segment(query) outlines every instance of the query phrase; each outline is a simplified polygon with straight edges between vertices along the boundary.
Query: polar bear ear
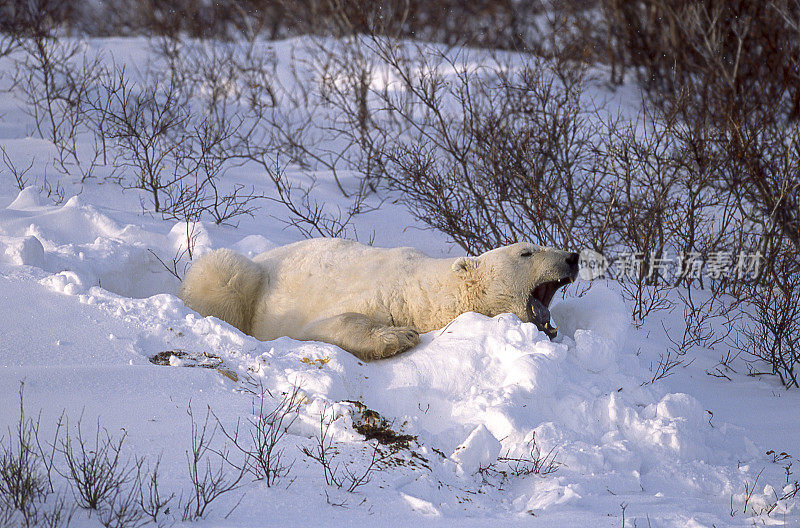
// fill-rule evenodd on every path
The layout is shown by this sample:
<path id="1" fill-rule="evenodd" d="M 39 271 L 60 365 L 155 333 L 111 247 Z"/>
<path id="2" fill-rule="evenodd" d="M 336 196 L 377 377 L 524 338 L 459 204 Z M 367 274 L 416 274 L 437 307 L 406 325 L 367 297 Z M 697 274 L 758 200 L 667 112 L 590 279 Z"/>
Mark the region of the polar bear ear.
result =
<path id="1" fill-rule="evenodd" d="M 451 269 L 458 274 L 466 274 L 477 269 L 479 262 L 477 258 L 473 257 L 460 257 L 455 260 Z"/>

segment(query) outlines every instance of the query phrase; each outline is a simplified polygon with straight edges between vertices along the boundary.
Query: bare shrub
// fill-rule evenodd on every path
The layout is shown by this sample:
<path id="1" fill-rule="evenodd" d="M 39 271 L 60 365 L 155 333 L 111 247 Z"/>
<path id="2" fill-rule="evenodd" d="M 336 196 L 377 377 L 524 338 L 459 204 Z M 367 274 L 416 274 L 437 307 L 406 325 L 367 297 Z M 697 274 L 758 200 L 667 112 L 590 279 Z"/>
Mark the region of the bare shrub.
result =
<path id="1" fill-rule="evenodd" d="M 4 147 L 0 147 L 0 151 L 2 155 L 3 164 L 14 179 L 16 187 L 21 191 L 29 185 L 30 179 L 26 176 L 27 174 L 33 166 L 34 160 L 32 159 L 29 165 L 24 169 L 19 167 L 14 164 Z"/>
<path id="2" fill-rule="evenodd" d="M 220 118 L 207 117 L 189 125 L 182 139 L 179 152 L 174 158 L 179 172 L 173 183 L 165 188 L 165 193 L 168 197 L 167 204 L 164 210 L 166 216 L 185 221 L 197 221 L 204 215 L 210 216 L 216 224 L 229 223 L 242 215 L 253 216 L 258 209 L 256 202 L 264 198 L 263 194 L 237 183 L 230 188 L 223 187 L 223 178 L 233 160 L 239 157 L 232 143 L 240 125 Z"/>
<path id="3" fill-rule="evenodd" d="M 200 519 L 206 514 L 210 505 L 222 496 L 239 488 L 244 477 L 248 472 L 248 466 L 249 460 L 245 459 L 241 464 L 231 463 L 229 453 L 225 448 L 217 450 L 211 447 L 217 430 L 217 425 L 208 423 L 212 412 L 209 408 L 202 423 L 195 421 L 194 415 L 190 405 L 188 412 L 191 422 L 191 450 L 186 453 L 189 477 L 192 487 L 187 500 L 182 505 L 182 520 L 186 521 Z M 231 475 L 225 471 L 228 465 L 235 469 Z M 212 463 L 212 457 L 217 461 Z"/>
<path id="4" fill-rule="evenodd" d="M 319 127 L 319 113 L 329 114 L 306 86 L 313 83 L 306 71 L 292 70 L 292 87 L 283 86 L 277 76 L 274 53 L 251 43 L 192 42 L 177 38 L 163 38 L 155 49 L 164 59 L 170 70 L 164 81 L 180 86 L 185 99 L 196 98 L 202 101 L 201 113 L 187 121 L 182 162 L 189 177 L 176 180 L 164 193 L 170 195 L 169 202 L 176 204 L 168 214 L 195 220 L 201 216 L 210 216 L 219 224 L 243 214 L 254 214 L 257 200 L 268 199 L 285 207 L 289 216 L 276 214 L 275 218 L 298 230 L 305 236 L 359 236 L 352 224 L 353 217 L 375 208 L 365 203 L 374 186 L 368 178 L 357 179 L 355 189 L 346 189 L 339 175 L 342 169 L 353 170 L 350 161 L 341 150 L 341 142 L 328 137 L 334 127 Z M 220 178 L 231 164 L 247 164 L 262 170 L 272 192 L 260 192 L 240 186 L 220 191 Z M 342 195 L 350 201 L 345 210 L 325 203 L 325 199 L 317 197 L 319 183 L 314 171 L 328 171 Z M 327 68 L 324 63 L 336 54 L 326 54 L 308 62 L 311 67 Z M 304 178 L 285 178 L 285 171 L 289 164 L 296 165 Z"/>
<path id="5" fill-rule="evenodd" d="M 366 204 L 367 196 L 367 188 L 362 185 L 346 210 L 332 206 L 324 200 L 315 197 L 314 191 L 317 186 L 316 177 L 310 173 L 304 173 L 307 184 L 298 183 L 286 175 L 286 169 L 277 165 L 273 166 L 262 164 L 267 175 L 274 185 L 275 196 L 266 196 L 268 200 L 283 205 L 291 216 L 285 217 L 273 217 L 289 226 L 295 228 L 307 238 L 318 236 L 327 237 L 351 237 L 358 239 L 358 232 L 353 225 L 354 218 L 358 215 L 375 209 L 380 206 L 370 206 Z"/>
<path id="6" fill-rule="evenodd" d="M 557 453 L 554 447 L 544 453 L 539 445 L 537 445 L 535 431 L 532 438 L 529 443 L 527 456 L 519 457 L 514 457 L 504 456 L 498 457 L 498 461 L 507 465 L 510 473 L 515 476 L 525 476 L 533 474 L 543 477 L 556 472 L 561 465 L 556 459 Z"/>
<path id="7" fill-rule="evenodd" d="M 800 377 L 800 259 L 797 251 L 787 248 L 780 258 L 775 274 L 769 284 L 755 290 L 751 299 L 753 312 L 750 324 L 743 327 L 744 341 L 743 349 L 754 358 L 765 362 L 770 368 L 769 373 L 777 375 L 784 386 L 798 388 Z"/>
<path id="8" fill-rule="evenodd" d="M 139 528 L 150 522 L 146 514 L 141 508 L 138 499 L 138 492 L 135 486 L 130 486 L 126 488 L 120 487 L 110 496 L 106 500 L 99 510 L 98 514 L 98 518 L 101 524 L 106 528 Z"/>
<path id="9" fill-rule="evenodd" d="M 697 295 L 690 287 L 685 290 L 677 290 L 677 294 L 681 302 L 683 319 L 684 323 L 681 338 L 677 339 L 667 334 L 668 338 L 673 345 L 672 349 L 679 355 L 685 354 L 690 348 L 697 347 L 712 349 L 718 344 L 725 342 L 734 329 L 741 314 L 735 314 L 725 303 L 722 296 L 713 291 L 705 300 L 697 301 Z"/>
<path id="10" fill-rule="evenodd" d="M 311 448 L 305 446 L 300 449 L 306 456 L 320 464 L 326 484 L 352 493 L 360 487 L 370 482 L 373 472 L 382 470 L 381 463 L 391 457 L 391 452 L 382 453 L 378 441 L 371 445 L 371 454 L 369 462 L 359 470 L 348 464 L 343 466 L 336 459 L 337 452 L 329 433 L 334 417 L 327 418 L 327 408 L 320 414 L 320 427 L 319 432 L 315 437 L 316 444 Z"/>
<path id="11" fill-rule="evenodd" d="M 32 526 L 67 527 L 70 523 L 75 510 L 58 494 L 54 493 L 52 476 L 54 448 L 48 453 L 40 439 L 40 417 L 35 420 L 25 416 L 24 399 L 24 383 L 21 382 L 19 392 L 19 417 L 15 427 L 8 429 L 8 434 L 0 438 L 0 520 L 12 525 L 12 519 L 27 527 Z M 56 424 L 54 440 L 58 438 L 62 423 L 63 415 Z"/>
<path id="12" fill-rule="evenodd" d="M 40 0 L 35 2 L 20 2 L 15 6 L 16 32 L 21 55 L 16 61 L 14 85 L 25 103 L 23 110 L 29 113 L 33 119 L 39 136 L 52 142 L 58 153 L 53 163 L 61 173 L 78 175 L 82 181 L 92 176 L 101 154 L 96 147 L 88 160 L 82 160 L 78 148 L 78 136 L 87 130 L 89 101 L 94 84 L 103 72 L 101 57 L 91 57 L 86 53 L 84 45 L 78 41 L 59 39 L 59 23 L 68 10 L 64 3 L 51 0 Z"/>
<path id="13" fill-rule="evenodd" d="M 9 501 L 3 496 L 0 500 L 0 522 L 4 525 L 10 525 L 13 518 L 15 514 L 15 510 Z"/>
<path id="14" fill-rule="evenodd" d="M 746 96 L 757 89 L 766 100 L 780 101 L 783 110 L 778 113 L 800 117 L 800 92 L 797 88 L 796 62 L 800 48 L 796 40 L 800 7 L 796 1 L 740 2 L 705 2 L 645 0 L 634 2 L 601 1 L 608 25 L 608 41 L 613 42 L 627 64 L 642 67 L 638 71 L 640 79 L 655 95 L 676 93 L 687 85 L 706 86 L 697 96 L 703 93 L 713 96 L 717 87 L 728 86 L 727 94 L 719 94 L 731 102 L 745 103 Z"/>
<path id="15" fill-rule="evenodd" d="M 38 504 L 45 500 L 50 490 L 44 467 L 37 449 L 38 441 L 38 423 L 26 418 L 24 413 L 23 386 L 21 384 L 19 394 L 19 417 L 15 427 L 8 429 L 7 434 L 0 438 L 0 499 L 9 509 L 18 511 L 26 526 L 34 524 L 38 516 Z"/>
<path id="16" fill-rule="evenodd" d="M 525 238 L 549 245 L 573 246 L 581 242 L 580 225 L 596 215 L 601 217 L 606 209 L 593 198 L 601 182 L 590 169 L 593 164 L 592 124 L 579 105 L 581 71 L 554 70 L 555 65 L 533 61 L 519 69 L 498 62 L 494 67 L 470 66 L 468 60 L 427 49 L 416 52 L 418 65 L 396 45 L 375 40 L 376 51 L 399 80 L 398 90 L 374 93 L 389 119 L 399 121 L 406 135 L 386 147 L 388 184 L 400 191 L 406 204 L 419 219 L 448 234 L 463 248 L 472 254 Z M 456 72 L 448 78 L 444 71 Z"/>
<path id="17" fill-rule="evenodd" d="M 9 505 L 5 505 L 0 497 L 0 521 L 5 526 L 16 526 L 54 528 L 69 528 L 77 508 L 72 503 L 60 494 L 50 494 L 46 501 L 31 503 L 26 511 L 15 510 Z"/>
<path id="18" fill-rule="evenodd" d="M 195 219 L 195 216 L 190 216 L 186 213 L 183 232 L 184 238 L 182 243 L 171 258 L 167 257 L 162 258 L 152 249 L 148 247 L 148 252 L 157 260 L 168 273 L 180 281 L 182 281 L 188 267 L 193 257 L 197 240 L 200 233 L 198 224 Z M 191 202 L 187 202 L 187 210 Z"/>
<path id="19" fill-rule="evenodd" d="M 173 36 L 157 39 L 153 50 L 167 63 L 168 74 L 177 80 L 182 90 L 189 96 L 199 97 L 204 103 L 206 113 L 222 116 L 223 112 L 230 109 L 230 103 L 247 105 L 253 108 L 263 105 L 270 106 L 277 105 L 276 73 L 277 61 L 273 51 L 250 40 L 229 42 L 207 41 L 192 41 Z"/>
<path id="20" fill-rule="evenodd" d="M 242 120 L 228 117 L 223 111 L 200 113 L 195 112 L 190 101 L 192 95 L 174 74 L 161 79 L 154 76 L 136 84 L 123 69 L 117 68 L 114 73 L 103 77 L 101 93 L 93 109 L 103 116 L 101 133 L 112 143 L 119 165 L 134 170 L 135 180 L 120 180 L 123 187 L 141 189 L 149 194 L 149 203 L 142 206 L 169 218 L 193 224 L 208 216 L 217 224 L 228 223 L 243 215 L 252 215 L 257 209 L 256 201 L 264 198 L 261 194 L 242 185 L 228 186 L 222 182 L 226 172 L 239 156 L 236 143 Z M 211 106 L 217 109 L 221 103 Z M 95 126 L 101 126 L 99 119 Z"/>
<path id="21" fill-rule="evenodd" d="M 113 73 L 103 78 L 103 99 L 107 98 L 112 102 L 107 112 L 105 132 L 118 149 L 121 163 L 136 172 L 136 181 L 130 186 L 144 190 L 150 194 L 153 211 L 160 212 L 167 206 L 162 203 L 164 190 L 179 182 L 183 174 L 177 173 L 173 164 L 171 173 L 169 163 L 171 156 L 180 156 L 181 135 L 189 118 L 186 101 L 174 83 L 163 84 L 156 79 L 150 85 L 139 88 L 125 75 L 124 69 L 118 69 Z"/>
<path id="22" fill-rule="evenodd" d="M 18 35 L 20 30 L 20 17 L 15 9 L 8 5 L 0 5 L 0 59 L 11 54 L 17 47 L 19 43 Z"/>
<path id="23" fill-rule="evenodd" d="M 159 455 L 152 469 L 147 468 L 137 481 L 138 503 L 139 508 L 147 517 L 153 523 L 160 524 L 164 515 L 169 508 L 169 505 L 175 497 L 174 492 L 166 496 L 160 488 L 160 475 L 159 470 L 161 459 Z M 139 467 L 144 467 L 141 463 Z"/>
<path id="24" fill-rule="evenodd" d="M 81 419 L 76 424 L 74 437 L 69 433 L 60 441 L 59 452 L 63 455 L 66 467 L 61 476 L 68 480 L 79 506 L 87 509 L 98 510 L 104 504 L 112 504 L 120 497 L 125 496 L 125 489 L 135 478 L 136 465 L 129 460 L 122 458 L 122 450 L 127 433 L 123 432 L 118 438 L 113 437 L 97 423 L 93 441 L 84 437 Z"/>
<path id="25" fill-rule="evenodd" d="M 61 432 L 66 420 L 63 413 L 56 422 L 52 442 L 46 443 L 40 439 L 40 417 L 34 419 L 26 416 L 23 396 L 24 382 L 19 391 L 20 415 L 16 425 L 0 438 L 0 521 L 9 526 L 65 528 L 71 524 L 77 506 L 94 510 L 100 523 L 107 528 L 138 528 L 150 522 L 162 523 L 164 511 L 175 495 L 165 496 L 159 489 L 159 458 L 152 470 L 143 459 L 123 460 L 121 453 L 126 436 L 124 432 L 118 439 L 112 437 L 98 425 L 94 440 L 84 438 L 80 419 L 72 436 L 66 423 L 67 434 L 62 437 Z M 53 486 L 53 470 L 67 481 L 72 490 L 71 499 Z M 55 453 L 63 455 L 64 471 L 55 467 Z"/>
<path id="26" fill-rule="evenodd" d="M 339 155 L 346 164 L 359 172 L 371 191 L 375 191 L 385 169 L 382 148 L 385 132 L 373 118 L 371 85 L 376 76 L 376 71 L 380 66 L 371 52 L 369 42 L 375 39 L 354 34 L 332 42 L 328 39 L 315 40 L 309 48 L 310 59 L 305 62 L 318 80 L 315 84 L 317 97 L 324 109 L 333 110 L 324 127 L 335 139 L 335 143 L 341 145 Z"/>
<path id="27" fill-rule="evenodd" d="M 651 378 L 641 383 L 640 386 L 644 386 L 655 383 L 657 381 L 665 379 L 673 374 L 676 368 L 680 366 L 685 366 L 689 363 L 684 360 L 681 354 L 677 353 L 674 349 L 670 348 L 663 352 L 658 352 L 658 360 L 654 366 L 651 362 L 650 371 L 653 373 Z"/>
<path id="28" fill-rule="evenodd" d="M 676 115 L 683 123 L 682 131 L 675 128 L 674 133 L 686 146 L 687 159 L 700 167 L 695 181 L 733 199 L 725 210 L 734 210 L 753 223 L 769 245 L 776 234 L 788 238 L 796 247 L 800 239 L 797 200 L 797 138 L 798 94 L 795 68 L 800 52 L 795 38 L 800 28 L 795 21 L 800 5 L 796 2 L 737 3 L 649 2 L 619 3 L 610 7 L 619 23 L 614 34 L 628 39 L 626 46 L 630 63 L 642 66 L 642 79 L 662 113 Z"/>
<path id="29" fill-rule="evenodd" d="M 450 0 L 384 0 L 366 3 L 355 0 L 221 0 L 211 3 L 200 3 L 183 0 L 164 0 L 153 2 L 114 0 L 92 3 L 64 0 L 57 12 L 51 11 L 55 21 L 65 32 L 98 36 L 129 36 L 133 35 L 166 36 L 184 35 L 194 39 L 236 40 L 242 38 L 251 40 L 257 37 L 272 39 L 308 34 L 340 37 L 346 35 L 371 33 L 440 42 L 451 46 L 464 45 L 508 49 L 525 49 L 543 40 L 549 27 L 541 28 L 541 19 L 552 11 L 554 21 L 560 21 L 573 11 L 585 9 L 592 2 L 577 2 L 525 0 L 473 4 Z M 26 4 L 25 0 L 10 0 L 1 7 L 0 15 L 13 15 L 17 7 Z M 49 0 L 37 0 L 32 4 L 39 9 L 48 4 Z"/>
<path id="30" fill-rule="evenodd" d="M 278 444 L 298 417 L 299 407 L 304 400 L 299 387 L 295 386 L 279 400 L 271 410 L 265 400 L 271 393 L 260 384 L 259 389 L 254 395 L 252 406 L 252 415 L 246 418 L 243 425 L 238 419 L 234 429 L 230 431 L 226 430 L 218 418 L 214 415 L 218 425 L 223 434 L 245 457 L 245 468 L 254 479 L 262 481 L 270 488 L 279 479 L 284 477 L 289 473 L 292 464 L 286 464 L 283 457 L 284 451 Z"/>
<path id="31" fill-rule="evenodd" d="M 674 200 L 681 174 L 679 166 L 675 161 L 675 144 L 670 135 L 670 123 L 659 123 L 652 114 L 644 113 L 637 122 L 626 126 L 608 125 L 603 150 L 606 154 L 600 165 L 606 179 L 614 181 L 615 187 L 612 195 L 613 205 L 606 227 L 609 231 L 605 236 L 618 248 L 625 248 L 619 256 L 623 265 L 616 269 L 625 297 L 632 302 L 632 317 L 638 325 L 653 311 L 673 306 L 667 296 L 669 288 L 664 276 L 666 271 L 657 265 L 656 259 L 661 258 L 677 241 L 673 236 L 673 226 L 677 226 L 680 212 Z"/>
<path id="32" fill-rule="evenodd" d="M 31 179 L 27 175 L 33 167 L 35 162 L 35 157 L 31 159 L 27 166 L 23 168 L 15 164 L 4 148 L 0 146 L 0 153 L 2 153 L 2 161 L 6 171 L 0 170 L 0 174 L 7 172 L 14 178 L 14 184 L 20 191 L 35 184 L 39 193 L 45 195 L 52 200 L 56 206 L 64 202 L 66 192 L 60 181 L 56 180 L 54 185 L 48 177 L 46 166 L 41 178 L 35 178 Z"/>
<path id="33" fill-rule="evenodd" d="M 741 323 L 748 338 L 735 344 L 741 351 L 766 361 L 785 385 L 797 385 L 791 374 L 798 358 L 785 352 L 796 340 L 797 330 L 792 324 L 796 267 L 796 255 L 800 247 L 800 130 L 797 123 L 800 106 L 796 65 L 800 56 L 800 48 L 797 44 L 799 3 L 774 1 L 760 3 L 668 2 L 649 1 L 631 3 L 607 2 L 612 38 L 623 41 L 620 47 L 628 63 L 639 68 L 640 78 L 661 113 L 674 115 L 682 124 L 672 128 L 671 134 L 679 142 L 692 192 L 714 208 L 716 232 L 704 232 L 700 216 L 688 217 L 682 237 L 696 251 L 760 252 L 764 264 L 753 277 L 719 276 L 709 281 L 712 289 L 731 294 L 750 309 L 744 309 L 747 316 Z M 696 235 L 706 238 L 697 244 Z"/>
<path id="34" fill-rule="evenodd" d="M 37 520 L 34 525 L 46 528 L 69 528 L 76 510 L 75 506 L 62 495 L 58 495 L 54 498 L 50 498 L 47 507 L 43 507 Z"/>
<path id="35" fill-rule="evenodd" d="M 240 141 L 241 157 L 258 167 L 270 184 L 271 193 L 264 193 L 263 198 L 282 206 L 288 215 L 272 216 L 277 220 L 299 231 L 303 236 L 310 238 L 315 236 L 360 238 L 353 221 L 357 216 L 380 208 L 383 200 L 373 195 L 370 187 L 372 180 L 365 178 L 356 179 L 355 188 L 346 189 L 339 176 L 342 161 L 347 169 L 347 161 L 333 149 L 318 149 L 311 135 L 312 110 L 308 109 L 301 111 L 305 116 L 299 125 L 295 120 L 297 116 L 276 112 L 259 115 L 260 129 L 269 131 L 266 139 L 261 135 L 248 135 Z M 317 175 L 320 171 L 331 176 L 343 198 L 348 202 L 343 208 L 330 202 L 327 198 L 319 195 L 321 183 Z M 286 171 L 291 168 L 295 174 L 290 177 Z"/>

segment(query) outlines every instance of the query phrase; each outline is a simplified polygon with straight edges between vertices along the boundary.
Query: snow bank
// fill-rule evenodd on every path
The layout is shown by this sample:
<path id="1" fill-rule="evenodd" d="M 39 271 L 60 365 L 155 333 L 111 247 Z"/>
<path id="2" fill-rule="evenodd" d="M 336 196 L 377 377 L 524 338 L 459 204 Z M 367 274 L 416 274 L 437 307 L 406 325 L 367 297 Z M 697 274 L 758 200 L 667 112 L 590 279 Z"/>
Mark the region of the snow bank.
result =
<path id="1" fill-rule="evenodd" d="M 165 253 L 180 248 L 187 225 L 175 224 L 164 234 L 116 221 L 107 213 L 74 197 L 60 206 L 47 206 L 26 188 L 1 215 L 4 264 L 40 269 L 30 277 L 55 294 L 76 297 L 75 312 L 91 311 L 99 320 L 120 322 L 115 332 L 84 330 L 68 334 L 74 345 L 96 349 L 99 342 L 126 349 L 140 366 L 164 350 L 180 350 L 187 358 L 172 363 L 174 369 L 199 363 L 190 359 L 210 352 L 233 377 L 224 382 L 235 385 L 256 380 L 279 392 L 298 385 L 307 400 L 301 418 L 290 431 L 301 443 L 317 434 L 320 416 L 331 412 L 334 438 L 357 451 L 363 440 L 353 429 L 354 400 L 379 413 L 399 431 L 417 437 L 413 449 L 428 461 L 430 470 L 385 477 L 387 483 L 412 510 L 445 516 L 464 510 L 457 488 L 485 488 L 484 482 L 511 470 L 510 459 L 525 465 L 543 456 L 553 472 L 546 478 L 512 478 L 503 492 L 483 490 L 479 509 L 498 509 L 514 513 L 555 511 L 590 501 L 608 502 L 609 492 L 672 498 L 693 495 L 714 501 L 741 488 L 748 475 L 737 468 L 737 461 L 756 455 L 746 444 L 741 431 L 724 424 L 712 424 L 702 404 L 686 393 L 672 393 L 641 384 L 652 376 L 631 344 L 626 308 L 616 292 L 598 283 L 582 296 L 564 299 L 551 310 L 561 334 L 552 342 L 534 326 L 506 313 L 493 318 L 465 313 L 443 329 L 424 335 L 418 348 L 394 358 L 368 364 L 329 344 L 296 342 L 286 337 L 264 344 L 213 318 L 201 318 L 170 294 L 147 296 L 155 291 L 174 291 L 174 282 L 149 249 Z M 230 245 L 251 254 L 274 245 L 263 236 L 249 235 Z M 202 226 L 191 226 L 199 235 L 201 250 L 211 246 L 211 238 Z M 32 321 L 16 331 L 21 345 L 25 332 L 38 332 Z M 71 317 L 68 313 L 40 313 L 40 317 Z"/>

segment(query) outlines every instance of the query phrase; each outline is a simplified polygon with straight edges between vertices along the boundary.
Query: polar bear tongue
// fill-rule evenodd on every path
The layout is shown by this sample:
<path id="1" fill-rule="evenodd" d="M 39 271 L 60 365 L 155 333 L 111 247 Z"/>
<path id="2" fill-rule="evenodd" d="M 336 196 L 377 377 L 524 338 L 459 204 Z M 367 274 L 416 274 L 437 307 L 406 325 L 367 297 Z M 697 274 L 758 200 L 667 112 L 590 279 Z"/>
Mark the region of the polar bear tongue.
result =
<path id="1" fill-rule="evenodd" d="M 548 308 L 540 301 L 535 297 L 531 295 L 528 305 L 529 315 L 532 322 L 552 340 L 557 334 L 557 329 L 550 324 L 550 313 Z"/>

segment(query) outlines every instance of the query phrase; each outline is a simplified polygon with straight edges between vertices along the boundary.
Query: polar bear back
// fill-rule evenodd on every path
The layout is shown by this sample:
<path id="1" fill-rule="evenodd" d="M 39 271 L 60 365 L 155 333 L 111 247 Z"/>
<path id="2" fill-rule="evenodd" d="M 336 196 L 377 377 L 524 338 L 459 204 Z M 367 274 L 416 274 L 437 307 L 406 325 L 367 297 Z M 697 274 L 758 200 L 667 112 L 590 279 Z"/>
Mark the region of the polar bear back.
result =
<path id="1" fill-rule="evenodd" d="M 254 335 L 260 339 L 270 339 L 283 335 L 296 335 L 305 325 L 314 320 L 347 312 L 366 313 L 385 324 L 414 324 L 416 320 L 431 319 L 428 306 L 441 304 L 441 299 L 431 300 L 445 290 L 440 283 L 452 265 L 449 259 L 434 259 L 413 248 L 377 248 L 342 239 L 311 239 L 273 249 L 257 256 L 252 260 L 264 267 L 267 277 L 261 297 L 258 301 L 254 329 L 264 335 Z"/>

